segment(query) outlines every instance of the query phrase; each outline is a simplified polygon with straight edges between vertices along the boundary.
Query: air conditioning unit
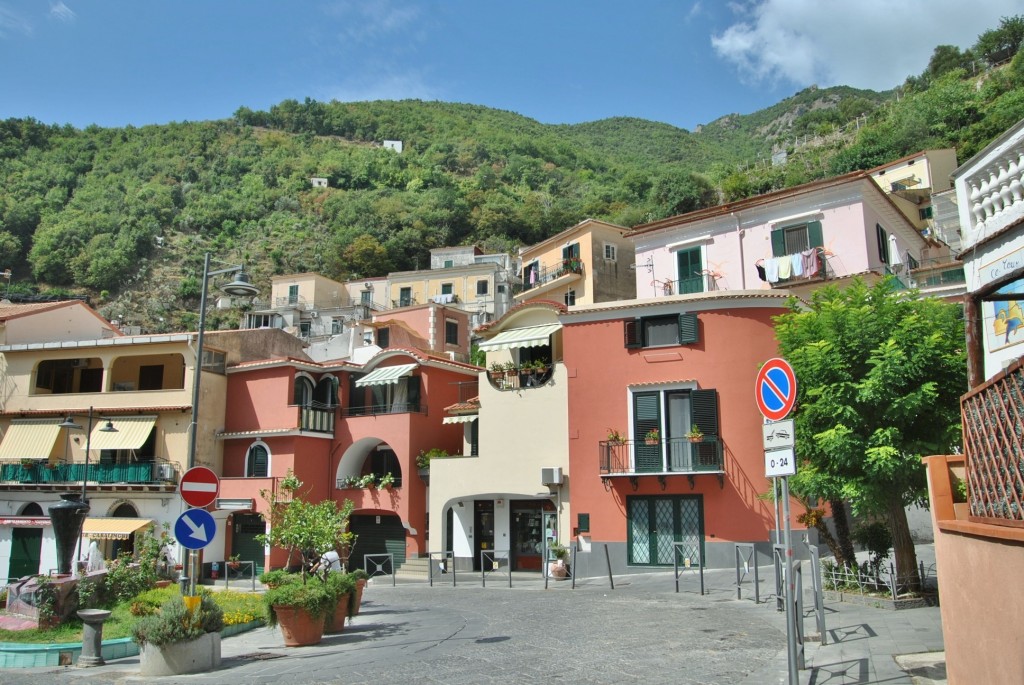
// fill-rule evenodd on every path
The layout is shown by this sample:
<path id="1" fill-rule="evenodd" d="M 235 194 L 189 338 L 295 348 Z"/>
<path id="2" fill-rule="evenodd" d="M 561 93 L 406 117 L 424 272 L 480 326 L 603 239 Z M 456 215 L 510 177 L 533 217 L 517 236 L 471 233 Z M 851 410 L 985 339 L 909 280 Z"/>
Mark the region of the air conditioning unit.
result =
<path id="1" fill-rule="evenodd" d="M 310 317 L 315 319 L 319 317 L 319 312 L 315 310 L 311 310 L 310 313 Z"/>
<path id="2" fill-rule="evenodd" d="M 175 469 L 173 464 L 158 464 L 156 468 L 156 480 L 175 481 Z"/>
<path id="3" fill-rule="evenodd" d="M 541 475 L 542 485 L 561 485 L 563 480 L 562 467 L 544 467 L 541 471 Z"/>

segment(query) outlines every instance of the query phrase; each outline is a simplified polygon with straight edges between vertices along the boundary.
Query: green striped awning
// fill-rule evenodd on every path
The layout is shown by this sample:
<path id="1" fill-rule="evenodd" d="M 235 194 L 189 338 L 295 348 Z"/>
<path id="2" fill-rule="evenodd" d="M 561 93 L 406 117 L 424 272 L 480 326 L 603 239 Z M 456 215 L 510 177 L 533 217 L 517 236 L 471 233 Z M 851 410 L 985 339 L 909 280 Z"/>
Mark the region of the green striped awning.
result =
<path id="1" fill-rule="evenodd" d="M 535 347 L 548 344 L 551 335 L 563 327 L 560 323 L 551 324 L 521 328 L 505 331 L 486 341 L 479 344 L 479 350 L 490 351 L 529 347 Z"/>
<path id="2" fill-rule="evenodd" d="M 414 363 L 412 364 L 390 366 L 379 368 L 356 380 L 356 387 L 362 387 L 377 385 L 396 384 L 401 377 L 409 376 L 418 365 Z"/>

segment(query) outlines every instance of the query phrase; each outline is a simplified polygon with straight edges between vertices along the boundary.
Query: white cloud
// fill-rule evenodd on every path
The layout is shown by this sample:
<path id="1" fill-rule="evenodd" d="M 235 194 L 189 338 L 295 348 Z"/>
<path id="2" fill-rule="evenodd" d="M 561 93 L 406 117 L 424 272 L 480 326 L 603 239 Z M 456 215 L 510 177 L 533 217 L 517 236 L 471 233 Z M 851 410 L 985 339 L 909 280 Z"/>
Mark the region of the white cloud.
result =
<path id="1" fill-rule="evenodd" d="M 379 0 L 369 3 L 344 0 L 324 6 L 324 13 L 331 17 L 342 21 L 340 32 L 342 39 L 349 43 L 362 43 L 371 42 L 384 36 L 406 31 L 416 26 L 420 17 L 421 9 L 417 6 L 390 0 Z"/>
<path id="2" fill-rule="evenodd" d="M 49 15 L 54 18 L 65 23 L 71 23 L 77 19 L 77 14 L 61 1 L 58 0 L 58 2 L 51 4 Z"/>
<path id="3" fill-rule="evenodd" d="M 32 25 L 27 19 L 4 5 L 0 5 L 0 38 L 5 38 L 15 33 L 19 33 L 27 36 L 32 34 Z"/>
<path id="4" fill-rule="evenodd" d="M 747 81 L 787 82 L 802 87 L 815 83 L 821 86 L 843 85 L 878 90 L 889 89 L 924 71 L 936 45 L 947 44 L 967 48 L 974 44 L 979 33 L 998 27 L 1000 18 L 1021 13 L 1020 0 L 991 0 L 968 7 L 960 0 L 931 0 L 927 3 L 901 3 L 890 0 L 861 0 L 854 2 L 835 0 L 751 0 L 729 6 L 740 19 L 711 40 L 713 48 L 722 59 L 733 64 Z"/>
<path id="5" fill-rule="evenodd" d="M 318 98 L 324 100 L 337 100 L 343 102 L 414 99 L 429 100 L 443 99 L 443 93 L 429 85 L 419 73 L 409 71 L 398 74 L 363 75 L 334 86 L 322 88 Z"/>

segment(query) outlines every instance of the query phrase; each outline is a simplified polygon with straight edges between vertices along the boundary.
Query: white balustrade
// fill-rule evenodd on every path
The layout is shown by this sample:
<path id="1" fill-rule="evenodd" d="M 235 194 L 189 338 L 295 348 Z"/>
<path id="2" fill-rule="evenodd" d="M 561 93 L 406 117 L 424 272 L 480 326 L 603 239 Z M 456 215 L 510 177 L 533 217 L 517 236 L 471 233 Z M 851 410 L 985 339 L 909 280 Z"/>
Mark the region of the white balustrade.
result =
<path id="1" fill-rule="evenodd" d="M 1021 216 L 1024 211 L 1024 139 L 1020 144 L 978 168 L 964 179 L 970 190 L 969 194 L 970 210 L 974 220 L 970 231 L 976 236 L 989 235 Z"/>

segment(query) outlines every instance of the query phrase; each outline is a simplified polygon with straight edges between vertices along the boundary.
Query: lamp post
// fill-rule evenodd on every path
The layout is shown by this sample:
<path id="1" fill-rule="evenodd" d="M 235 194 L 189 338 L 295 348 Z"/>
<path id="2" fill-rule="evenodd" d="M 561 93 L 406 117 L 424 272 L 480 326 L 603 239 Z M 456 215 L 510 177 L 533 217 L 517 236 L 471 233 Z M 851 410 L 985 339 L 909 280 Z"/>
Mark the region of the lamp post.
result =
<path id="1" fill-rule="evenodd" d="M 199 326 L 197 340 L 196 359 L 193 372 L 192 413 L 187 465 L 190 470 L 195 465 L 196 457 L 201 372 L 203 364 L 203 348 L 205 329 L 207 296 L 208 292 L 208 281 L 210 277 L 223 274 L 233 273 L 237 274 L 235 280 L 221 287 L 222 292 L 235 296 L 255 296 L 259 289 L 252 285 L 247 275 L 244 271 L 244 264 L 232 266 L 210 272 L 211 257 L 209 251 L 205 255 L 201 294 Z"/>
<path id="2" fill-rule="evenodd" d="M 81 501 L 88 506 L 87 491 L 88 474 L 90 462 L 91 438 L 94 416 L 94 408 L 90 406 L 88 412 L 88 417 L 85 453 L 85 460 L 82 480 Z M 81 430 L 82 427 L 74 422 L 72 416 L 68 415 L 63 422 L 58 425 L 62 428 Z M 99 430 L 102 432 L 109 433 L 119 432 L 108 418 L 105 426 Z M 83 533 L 80 527 L 78 536 L 79 558 L 80 562 L 83 558 L 83 552 L 82 545 Z"/>

